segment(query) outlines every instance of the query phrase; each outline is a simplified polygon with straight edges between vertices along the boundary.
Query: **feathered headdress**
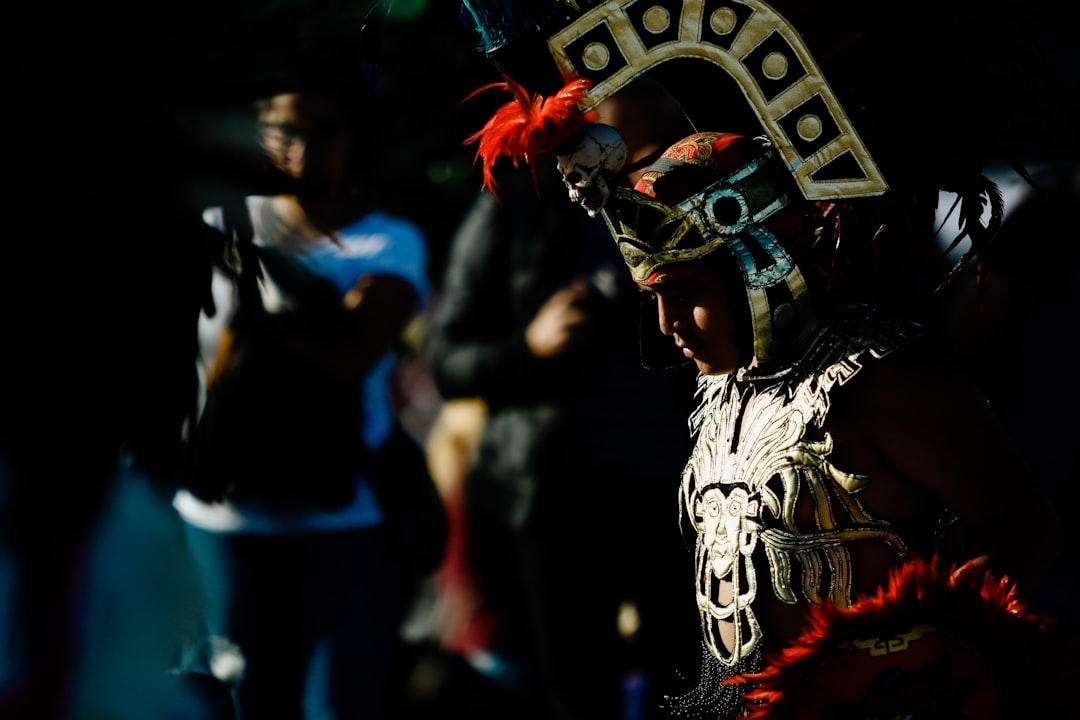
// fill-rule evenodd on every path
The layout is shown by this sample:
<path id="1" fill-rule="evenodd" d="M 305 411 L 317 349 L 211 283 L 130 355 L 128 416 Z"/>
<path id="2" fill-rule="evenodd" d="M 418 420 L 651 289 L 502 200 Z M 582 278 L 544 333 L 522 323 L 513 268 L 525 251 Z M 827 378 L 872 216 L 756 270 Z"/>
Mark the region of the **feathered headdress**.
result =
<path id="1" fill-rule="evenodd" d="M 474 133 L 466 139 L 465 144 L 479 143 L 475 158 L 483 163 L 483 185 L 491 192 L 495 192 L 496 184 L 493 173 L 494 164 L 502 155 L 511 158 L 516 169 L 522 164 L 529 165 L 535 175 L 531 163 L 537 156 L 552 152 L 569 138 L 581 131 L 593 119 L 593 114 L 584 112 L 578 107 L 588 91 L 589 83 L 584 80 L 573 80 L 555 94 L 546 98 L 530 92 L 523 86 L 504 74 L 503 81 L 482 86 L 468 95 L 465 101 L 488 89 L 502 89 L 512 94 L 514 99 L 497 109 L 481 130 Z"/>
<path id="2" fill-rule="evenodd" d="M 955 279 L 974 260 L 980 299 L 984 293 L 992 239 L 1004 213 L 999 190 L 983 176 L 983 164 L 997 154 L 1025 178 L 1027 156 L 1077 154 L 1076 104 L 1032 40 L 1029 23 L 1038 20 L 1037 11 L 1002 2 L 922 0 L 888 9 L 856 0 L 816 3 L 811 0 L 742 0 L 737 3 L 679 0 L 628 2 L 624 0 L 464 0 L 463 20 L 475 31 L 483 51 L 503 76 L 513 77 L 529 93 L 552 95 L 572 77 L 591 81 L 584 112 L 645 74 L 655 78 L 677 99 L 695 128 L 769 137 L 808 200 L 831 203 L 830 225 L 822 227 L 816 251 L 835 289 L 856 301 L 869 300 L 886 305 L 927 300 Z M 960 232 L 943 242 L 933 231 L 939 190 L 959 196 Z M 943 255 L 969 242 L 955 266 Z"/>

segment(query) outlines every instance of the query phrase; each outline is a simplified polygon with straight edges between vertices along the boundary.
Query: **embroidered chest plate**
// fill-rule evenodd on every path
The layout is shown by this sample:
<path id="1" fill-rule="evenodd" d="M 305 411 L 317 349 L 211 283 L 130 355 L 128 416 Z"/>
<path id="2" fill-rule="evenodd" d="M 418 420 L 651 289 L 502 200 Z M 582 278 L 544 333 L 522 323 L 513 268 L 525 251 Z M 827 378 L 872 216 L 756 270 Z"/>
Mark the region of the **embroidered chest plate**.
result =
<path id="1" fill-rule="evenodd" d="M 842 321 L 823 334 L 795 368 L 769 378 L 751 378 L 738 375 L 699 378 L 700 403 L 690 421 L 697 442 L 682 477 L 681 504 L 696 529 L 697 599 L 705 643 L 719 660 L 729 666 L 752 654 L 763 636 L 753 605 L 762 587 L 753 562 L 758 553 L 766 554 L 772 590 L 781 601 L 793 604 L 802 598 L 815 604 L 826 598 L 846 608 L 851 602 L 852 571 L 848 544 L 856 540 L 879 539 L 903 555 L 907 551 L 899 536 L 885 523 L 872 517 L 862 506 L 857 496 L 871 478 L 843 471 L 831 464 L 832 437 L 821 429 L 830 410 L 830 393 L 857 375 L 865 362 L 888 355 L 916 332 L 907 326 L 885 325 L 862 314 Z M 796 503 L 805 494 L 815 508 L 810 526 L 796 518 Z M 720 638 L 724 626 L 735 633 L 729 649 Z"/>

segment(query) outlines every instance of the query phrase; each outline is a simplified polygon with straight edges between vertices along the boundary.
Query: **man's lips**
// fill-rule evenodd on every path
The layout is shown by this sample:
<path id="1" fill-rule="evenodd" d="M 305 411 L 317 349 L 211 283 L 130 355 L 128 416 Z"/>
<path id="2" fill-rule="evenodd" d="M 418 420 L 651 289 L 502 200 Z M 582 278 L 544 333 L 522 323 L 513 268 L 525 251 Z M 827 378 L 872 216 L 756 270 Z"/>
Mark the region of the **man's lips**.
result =
<path id="1" fill-rule="evenodd" d="M 699 348 L 683 342 L 681 341 L 676 341 L 677 347 L 681 350 L 683 355 L 688 359 L 693 359 L 696 355 Z"/>

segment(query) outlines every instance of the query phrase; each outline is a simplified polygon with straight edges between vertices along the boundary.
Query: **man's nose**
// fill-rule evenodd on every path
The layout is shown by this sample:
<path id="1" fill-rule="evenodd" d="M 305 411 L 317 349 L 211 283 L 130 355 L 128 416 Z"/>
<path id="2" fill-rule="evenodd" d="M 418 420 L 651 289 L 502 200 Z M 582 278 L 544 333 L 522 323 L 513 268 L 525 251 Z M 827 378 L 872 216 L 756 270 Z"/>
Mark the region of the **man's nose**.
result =
<path id="1" fill-rule="evenodd" d="M 288 160 L 292 164 L 303 163 L 308 153 L 308 142 L 302 137 L 291 137 L 284 145 L 285 154 Z"/>
<path id="2" fill-rule="evenodd" d="M 678 319 L 675 308 L 672 303 L 666 301 L 658 295 L 656 299 L 657 305 L 657 312 L 660 332 L 666 336 L 672 336 L 677 328 Z"/>

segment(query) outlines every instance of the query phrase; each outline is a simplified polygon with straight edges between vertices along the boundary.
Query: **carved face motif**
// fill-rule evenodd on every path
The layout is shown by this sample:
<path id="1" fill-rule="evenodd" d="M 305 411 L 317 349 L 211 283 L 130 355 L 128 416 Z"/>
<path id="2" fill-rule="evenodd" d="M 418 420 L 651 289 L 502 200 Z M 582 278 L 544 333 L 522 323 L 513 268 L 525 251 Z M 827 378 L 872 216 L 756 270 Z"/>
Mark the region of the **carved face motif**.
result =
<path id="1" fill-rule="evenodd" d="M 709 556 L 709 566 L 713 574 L 721 578 L 729 577 L 733 570 L 732 566 L 740 556 L 749 557 L 752 553 L 756 540 L 755 530 L 757 525 L 755 518 L 758 513 L 759 501 L 751 500 L 745 489 L 735 487 L 726 498 L 720 488 L 711 488 L 704 493 L 700 500 L 704 531 L 703 543 Z"/>
<path id="2" fill-rule="evenodd" d="M 758 592 L 752 556 L 757 543 L 758 519 L 761 503 L 752 497 L 745 488 L 727 486 L 728 494 L 719 485 L 704 489 L 695 503 L 699 532 L 698 557 L 698 600 L 706 641 L 723 662 L 731 664 L 748 653 L 760 638 L 760 631 L 751 608 Z"/>
<path id="3" fill-rule="evenodd" d="M 603 173 L 617 173 L 627 161 L 627 144 L 620 134 L 610 125 L 594 124 L 587 127 L 569 153 L 557 155 L 557 165 L 572 202 L 581 205 L 591 217 L 595 217 L 610 197 L 610 185 Z"/>

